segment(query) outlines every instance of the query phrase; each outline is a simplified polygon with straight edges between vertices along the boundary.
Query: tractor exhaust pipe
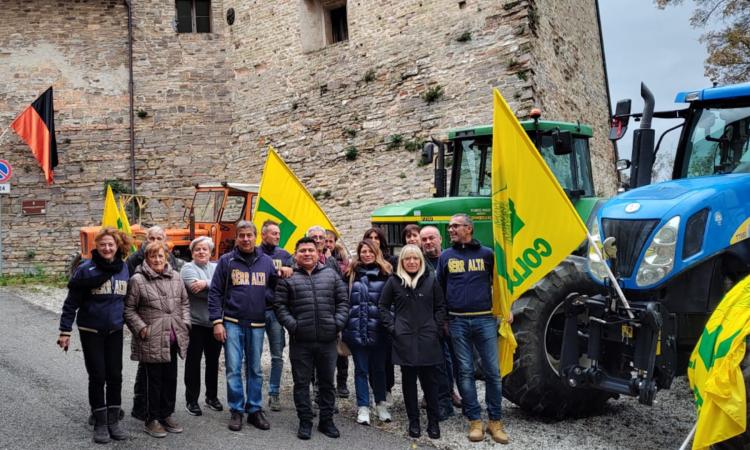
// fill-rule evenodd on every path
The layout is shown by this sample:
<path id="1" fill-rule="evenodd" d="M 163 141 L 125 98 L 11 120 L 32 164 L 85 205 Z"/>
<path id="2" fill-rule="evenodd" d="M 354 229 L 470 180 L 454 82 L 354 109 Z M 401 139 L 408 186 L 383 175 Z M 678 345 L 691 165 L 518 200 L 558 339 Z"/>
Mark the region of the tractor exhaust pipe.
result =
<path id="1" fill-rule="evenodd" d="M 653 94 L 645 84 L 641 82 L 641 95 L 644 101 L 644 106 L 639 129 L 635 130 L 633 134 L 633 145 L 631 157 L 632 165 L 630 175 L 630 187 L 635 188 L 647 185 L 651 183 L 652 173 L 655 157 L 654 149 L 655 137 L 655 131 L 651 126 L 654 110 L 655 102 Z"/>

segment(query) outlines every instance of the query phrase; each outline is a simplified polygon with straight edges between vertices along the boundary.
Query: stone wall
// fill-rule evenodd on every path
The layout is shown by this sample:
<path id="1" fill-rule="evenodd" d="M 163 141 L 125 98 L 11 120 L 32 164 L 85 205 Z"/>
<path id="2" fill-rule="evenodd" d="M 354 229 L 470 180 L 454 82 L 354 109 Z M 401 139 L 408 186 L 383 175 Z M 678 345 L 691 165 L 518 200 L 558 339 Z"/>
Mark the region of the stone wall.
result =
<path id="1" fill-rule="evenodd" d="M 94 217 L 101 214 L 103 180 L 128 174 L 128 154 L 127 23 L 124 5 L 119 1 L 55 2 L 35 0 L 31 1 L 2 1 L 3 18 L 0 22 L 0 126 L 5 127 L 40 94 L 50 86 L 54 87 L 55 113 L 60 164 L 55 173 L 55 184 L 46 187 L 42 173 L 28 148 L 11 130 L 0 144 L 2 157 L 14 166 L 10 195 L 1 198 L 4 207 L 2 221 L 4 273 L 15 273 L 42 268 L 53 271 L 61 269 L 66 257 L 74 250 L 78 237 L 78 226 L 95 223 Z M 48 200 L 46 215 L 24 216 L 21 211 L 21 200 Z"/>
<path id="2" fill-rule="evenodd" d="M 67 257 L 79 248 L 79 227 L 100 223 L 105 180 L 119 180 L 125 188 L 130 186 L 127 9 L 121 0 L 94 0 L 66 2 L 4 0 L 0 34 L 0 124 L 4 126 L 51 84 L 55 92 L 55 115 L 60 164 L 55 173 L 55 183 L 47 188 L 28 147 L 11 131 L 0 145 L 3 157 L 15 166 L 11 195 L 3 198 L 3 251 L 5 273 L 30 272 L 43 266 L 46 271 L 62 271 Z M 143 118 L 135 117 L 136 182 L 138 193 L 165 197 L 190 197 L 195 183 L 224 177 L 232 117 L 230 73 L 225 67 L 226 44 L 222 2 L 213 2 L 213 33 L 180 35 L 173 30 L 174 6 L 169 2 L 136 1 L 134 11 L 134 58 L 135 108 L 148 114 Z M 171 226 L 182 214 L 170 214 L 165 204 L 152 202 L 145 220 Z M 21 211 L 21 200 L 48 199 L 46 215 L 24 216 Z"/>
<path id="3" fill-rule="evenodd" d="M 603 136 L 606 121 L 606 107 L 593 0 L 575 7 L 573 1 L 421 0 L 347 1 L 349 40 L 328 45 L 320 8 L 339 4 L 342 0 L 295 0 L 252 2 L 212 1 L 212 33 L 179 34 L 174 31 L 174 1 L 134 1 L 134 57 L 135 109 L 146 117 L 135 117 L 136 182 L 138 193 L 156 196 L 189 197 L 194 183 L 208 181 L 259 182 L 267 145 L 274 145 L 343 232 L 346 242 L 353 244 L 368 225 L 370 212 L 383 204 L 430 195 L 433 168 L 418 166 L 419 143 L 430 136 L 444 138 L 448 128 L 491 123 L 491 88 L 498 87 L 520 117 L 525 117 L 532 106 L 543 106 L 546 118 L 587 121 Z M 54 84 L 60 163 L 53 186 L 47 188 L 27 147 L 12 133 L 0 145 L 2 157 L 14 163 L 13 193 L 3 198 L 3 241 L 6 273 L 20 273 L 44 265 L 46 270 L 62 270 L 66 257 L 78 248 L 78 227 L 100 223 L 104 180 L 113 179 L 130 186 L 128 89 L 127 10 L 121 0 L 82 0 L 75 2 L 0 0 L 4 15 L 0 25 L 0 125 L 6 125 L 47 86 Z M 596 180 L 603 192 L 614 191 L 614 170 L 609 170 L 611 146 L 596 139 Z M 31 199 L 49 200 L 46 216 L 23 216 L 19 203 Z M 146 220 L 172 226 L 180 219 L 152 205 Z M 234 26 L 227 25 L 224 12 L 231 6 L 237 11 Z M 426 92 L 441 89 L 442 97 L 431 103 L 423 99 Z"/>
<path id="4" fill-rule="evenodd" d="M 321 203 L 351 245 L 368 226 L 370 212 L 387 203 L 430 195 L 433 168 L 417 166 L 418 150 L 388 149 L 389 136 L 400 135 L 405 142 L 443 136 L 452 127 L 491 123 L 492 113 L 491 88 L 498 87 L 518 112 L 525 115 L 533 104 L 532 82 L 515 74 L 524 67 L 511 61 L 528 62 L 532 57 L 525 26 L 527 19 L 525 3 L 509 8 L 496 0 L 432 1 L 392 0 L 380 2 L 348 1 L 349 40 L 309 52 L 303 40 L 310 30 L 300 33 L 300 16 L 304 16 L 310 0 L 244 3 L 238 10 L 238 19 L 231 31 L 236 90 L 233 134 L 239 139 L 234 163 L 258 179 L 267 145 L 272 143 L 312 192 L 322 193 Z M 443 97 L 430 105 L 420 96 L 437 85 L 443 88 Z M 357 149 L 357 158 L 351 162 L 344 156 L 353 147 Z"/>

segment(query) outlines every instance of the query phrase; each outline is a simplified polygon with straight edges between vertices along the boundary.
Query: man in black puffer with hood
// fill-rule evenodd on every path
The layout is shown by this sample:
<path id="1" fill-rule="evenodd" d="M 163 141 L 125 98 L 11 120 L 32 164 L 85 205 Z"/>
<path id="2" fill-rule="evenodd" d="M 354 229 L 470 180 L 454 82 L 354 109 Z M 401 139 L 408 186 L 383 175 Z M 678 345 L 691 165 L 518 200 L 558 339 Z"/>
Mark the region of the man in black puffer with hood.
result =
<path id="1" fill-rule="evenodd" d="M 334 372 L 337 357 L 336 338 L 347 322 L 349 306 L 346 284 L 333 269 L 320 263 L 316 243 L 313 239 L 305 237 L 296 242 L 294 272 L 290 278 L 279 280 L 275 292 L 274 307 L 278 321 L 288 330 L 290 337 L 290 358 L 294 383 L 294 401 L 300 423 L 297 437 L 307 440 L 311 438 L 313 412 L 311 407 L 309 387 L 314 370 L 318 375 L 320 398 L 320 418 L 318 430 L 330 438 L 337 438 L 340 434 L 333 421 L 335 396 L 334 383 Z"/>

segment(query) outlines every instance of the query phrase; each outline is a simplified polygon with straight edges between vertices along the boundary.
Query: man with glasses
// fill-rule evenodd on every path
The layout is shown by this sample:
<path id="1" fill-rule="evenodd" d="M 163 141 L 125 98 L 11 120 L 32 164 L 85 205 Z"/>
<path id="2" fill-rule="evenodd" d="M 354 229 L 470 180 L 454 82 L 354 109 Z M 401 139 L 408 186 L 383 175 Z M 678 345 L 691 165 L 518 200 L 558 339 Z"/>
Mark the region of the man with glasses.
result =
<path id="1" fill-rule="evenodd" d="M 484 441 L 485 431 L 481 418 L 481 411 L 477 396 L 474 374 L 474 348 L 481 358 L 486 384 L 486 401 L 489 419 L 486 430 L 497 443 L 508 444 L 508 438 L 501 421 L 501 405 L 502 395 L 497 342 L 498 336 L 498 319 L 492 315 L 492 280 L 494 268 L 494 256 L 491 249 L 483 246 L 473 236 L 474 227 L 471 218 L 465 214 L 456 214 L 450 218 L 448 230 L 452 245 L 440 255 L 436 271 L 438 279 L 445 294 L 449 318 L 449 328 L 459 374 L 458 384 L 461 395 L 464 414 L 469 420 L 470 427 L 468 437 L 471 442 Z"/>

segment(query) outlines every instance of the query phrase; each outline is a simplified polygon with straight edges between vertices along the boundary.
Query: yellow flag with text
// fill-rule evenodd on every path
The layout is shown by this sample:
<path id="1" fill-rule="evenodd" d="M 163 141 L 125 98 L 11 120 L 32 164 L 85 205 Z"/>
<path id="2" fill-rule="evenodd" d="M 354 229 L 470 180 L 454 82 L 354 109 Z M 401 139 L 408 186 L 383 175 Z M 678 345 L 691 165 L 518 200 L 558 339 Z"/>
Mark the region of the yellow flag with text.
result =
<path id="1" fill-rule="evenodd" d="M 696 431 L 693 441 L 693 449 L 702 449 L 742 433 L 746 428 L 746 389 L 740 364 L 746 353 L 746 338 L 750 332 L 750 277 L 746 277 L 731 289 L 721 301 L 709 319 L 697 344 L 688 362 L 688 376 L 691 389 L 694 395 L 697 417 Z"/>
<path id="2" fill-rule="evenodd" d="M 587 230 L 572 204 L 510 108 L 498 91 L 494 89 L 493 94 L 492 196 L 493 233 L 496 268 L 493 297 L 493 312 L 505 319 L 509 317 L 511 304 L 564 259 L 586 238 Z M 510 325 L 503 319 L 499 331 L 500 371 L 503 376 L 511 371 L 516 342 Z"/>
<path id="3" fill-rule="evenodd" d="M 111 227 L 117 229 L 123 229 L 117 204 L 115 201 L 111 187 L 108 183 L 106 192 L 104 205 L 101 223 L 101 227 Z"/>
<path id="4" fill-rule="evenodd" d="M 262 175 L 260 187 L 253 220 L 259 231 L 264 221 L 271 219 L 279 224 L 281 238 L 278 245 L 293 254 L 296 241 L 305 236 L 308 228 L 317 225 L 338 232 L 312 196 L 301 182 L 273 148 L 270 146 Z"/>

